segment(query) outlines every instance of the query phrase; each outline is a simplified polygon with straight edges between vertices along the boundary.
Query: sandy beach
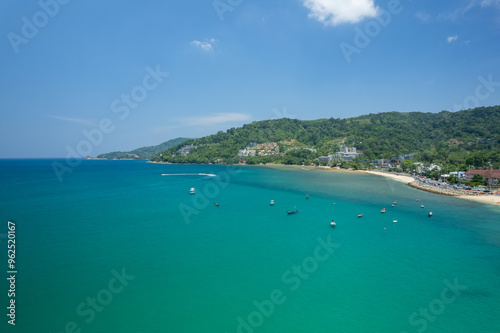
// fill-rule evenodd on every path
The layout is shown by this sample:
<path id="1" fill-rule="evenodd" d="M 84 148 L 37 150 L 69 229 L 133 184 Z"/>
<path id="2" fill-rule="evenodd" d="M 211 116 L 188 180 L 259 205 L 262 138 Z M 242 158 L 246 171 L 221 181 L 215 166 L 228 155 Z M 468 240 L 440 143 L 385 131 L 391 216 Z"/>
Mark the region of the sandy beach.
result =
<path id="1" fill-rule="evenodd" d="M 455 195 L 455 197 L 462 199 L 471 200 L 489 204 L 496 205 L 500 205 L 500 196 L 496 195 L 490 195 L 484 194 L 482 195 Z M 409 184 L 414 182 L 414 178 L 410 176 L 403 175 L 399 175 L 385 172 L 377 171 L 361 171 L 363 172 L 386 177 L 394 179 L 404 183 Z M 432 191 L 433 193 L 442 194 L 444 193 L 439 193 L 438 188 L 436 191 Z"/>
<path id="2" fill-rule="evenodd" d="M 384 172 L 378 171 L 360 171 L 362 172 L 377 175 L 386 177 L 408 184 L 414 181 L 414 179 L 412 176 L 402 175 Z"/>
<path id="3" fill-rule="evenodd" d="M 496 195 L 480 195 L 476 196 L 472 195 L 462 195 L 456 197 L 458 198 L 470 200 L 486 203 L 499 206 L 500 204 L 500 196 Z"/>

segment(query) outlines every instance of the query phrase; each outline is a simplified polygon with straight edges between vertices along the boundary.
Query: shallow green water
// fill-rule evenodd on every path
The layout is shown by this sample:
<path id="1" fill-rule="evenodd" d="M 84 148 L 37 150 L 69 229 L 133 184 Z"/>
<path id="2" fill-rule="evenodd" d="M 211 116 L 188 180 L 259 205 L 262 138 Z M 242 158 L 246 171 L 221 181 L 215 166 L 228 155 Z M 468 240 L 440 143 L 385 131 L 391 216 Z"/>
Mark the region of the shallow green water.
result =
<path id="1" fill-rule="evenodd" d="M 392 180 L 370 175 L 326 172 L 291 168 L 153 165 L 140 161 L 85 161 L 59 183 L 48 160 L 4 161 L 0 161 L 0 233 L 6 233 L 8 219 L 16 222 L 17 262 L 16 301 L 17 307 L 16 328 L 9 327 L 5 313 L 0 327 L 10 332 L 64 332 L 66 324 L 86 332 L 500 332 L 500 211 L 495 207 L 419 191 Z M 2 273 L 6 272 L 6 238 L 0 238 Z M 0 283 L 2 308 L 7 306 L 7 282 Z M 290 216 L 284 212 L 295 208 L 301 212 Z M 161 175 L 162 174 L 212 174 L 216 177 L 200 175 Z M 333 217 L 338 225 L 334 230 L 329 226 Z M 196 188 L 196 195 L 188 195 L 191 187 Z M 395 199 L 399 205 L 390 207 Z M 268 205 L 272 198 L 276 206 Z M 455 284 L 455 292 L 448 289 Z"/>

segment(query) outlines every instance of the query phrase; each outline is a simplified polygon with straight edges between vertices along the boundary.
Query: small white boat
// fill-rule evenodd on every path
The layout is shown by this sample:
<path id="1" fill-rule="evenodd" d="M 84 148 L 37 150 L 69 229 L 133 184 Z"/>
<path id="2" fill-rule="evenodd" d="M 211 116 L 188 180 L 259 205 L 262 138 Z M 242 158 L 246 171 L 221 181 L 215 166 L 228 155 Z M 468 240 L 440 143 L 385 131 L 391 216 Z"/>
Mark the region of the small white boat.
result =
<path id="1" fill-rule="evenodd" d="M 195 188 L 191 188 L 190 190 L 190 194 L 195 194 Z"/>
<path id="2" fill-rule="evenodd" d="M 397 220 L 393 220 L 393 223 L 397 223 L 399 221 Z"/>
<path id="3" fill-rule="evenodd" d="M 424 205 L 420 205 L 421 208 L 424 208 Z"/>
<path id="4" fill-rule="evenodd" d="M 336 223 L 332 220 L 331 225 L 332 227 L 336 227 Z"/>
<path id="5" fill-rule="evenodd" d="M 274 200 L 271 200 L 270 203 L 271 206 L 274 206 L 275 203 Z"/>
<path id="6" fill-rule="evenodd" d="M 430 217 L 434 214 L 431 212 L 433 211 L 429 212 L 428 216 Z"/>

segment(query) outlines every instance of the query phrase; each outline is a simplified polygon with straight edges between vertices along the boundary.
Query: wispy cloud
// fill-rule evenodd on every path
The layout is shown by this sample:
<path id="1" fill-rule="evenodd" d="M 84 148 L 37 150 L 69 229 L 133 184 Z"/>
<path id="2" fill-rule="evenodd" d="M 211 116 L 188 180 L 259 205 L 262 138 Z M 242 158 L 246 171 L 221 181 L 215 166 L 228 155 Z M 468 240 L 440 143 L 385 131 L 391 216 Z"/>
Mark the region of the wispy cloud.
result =
<path id="1" fill-rule="evenodd" d="M 92 121 L 85 119 L 78 118 L 62 117 L 54 115 L 48 115 L 48 117 L 59 120 L 63 121 L 68 122 L 76 123 L 88 126 L 96 126 L 96 124 Z"/>
<path id="2" fill-rule="evenodd" d="M 500 6 L 500 0 L 480 0 L 480 6 L 483 7 L 496 6 L 494 5 Z"/>
<path id="3" fill-rule="evenodd" d="M 453 35 L 455 36 L 450 36 L 447 38 L 447 42 L 450 43 L 451 43 L 457 40 L 458 39 L 458 35 Z"/>
<path id="4" fill-rule="evenodd" d="M 356 23 L 368 17 L 375 17 L 378 13 L 378 7 L 376 7 L 373 0 L 304 0 L 303 5 L 310 10 L 309 17 L 313 18 L 327 26 L 330 25 L 335 26 L 344 23 Z"/>
<path id="5" fill-rule="evenodd" d="M 250 115 L 242 113 L 217 113 L 211 116 L 199 117 L 189 117 L 176 119 L 181 123 L 181 125 L 189 127 L 196 126 L 211 126 L 220 124 L 225 123 L 237 121 L 247 121 L 251 119 Z"/>
<path id="6" fill-rule="evenodd" d="M 431 15 L 427 13 L 421 12 L 417 12 L 416 17 L 423 22 L 427 22 L 431 20 Z"/>
<path id="7" fill-rule="evenodd" d="M 210 38 L 212 39 L 208 39 L 202 42 L 202 41 L 195 40 L 191 42 L 191 45 L 198 47 L 204 50 L 205 51 L 211 51 L 213 50 L 213 46 L 216 41 L 214 38 Z"/>
<path id="8" fill-rule="evenodd" d="M 445 13 L 439 14 L 437 18 L 441 19 L 454 21 L 461 18 L 468 12 L 474 8 L 478 7 L 479 8 L 488 8 L 494 6 L 500 9 L 500 0 L 469 0 L 460 6 L 451 11 Z"/>

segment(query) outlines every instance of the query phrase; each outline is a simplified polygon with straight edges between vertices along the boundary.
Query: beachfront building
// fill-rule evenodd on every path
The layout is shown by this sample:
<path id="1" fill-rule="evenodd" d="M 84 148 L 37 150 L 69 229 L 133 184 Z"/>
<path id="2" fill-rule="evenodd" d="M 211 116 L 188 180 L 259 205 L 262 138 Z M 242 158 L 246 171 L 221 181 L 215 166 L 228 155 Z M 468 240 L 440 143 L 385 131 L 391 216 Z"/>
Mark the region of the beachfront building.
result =
<path id="1" fill-rule="evenodd" d="M 449 176 L 454 176 L 458 179 L 464 180 L 466 175 L 466 172 L 451 172 L 450 171 Z"/>
<path id="2" fill-rule="evenodd" d="M 470 170 L 466 173 L 465 178 L 467 180 L 472 180 L 473 176 L 476 175 L 482 175 L 489 187 L 498 187 L 499 185 L 500 174 L 500 170 L 494 169 L 489 169 L 487 170 Z"/>
<path id="3" fill-rule="evenodd" d="M 319 162 L 326 162 L 328 164 L 332 163 L 334 160 L 336 155 L 329 155 L 327 156 L 321 156 L 318 158 Z"/>
<path id="4" fill-rule="evenodd" d="M 417 173 L 420 174 L 423 172 L 424 164 L 421 162 L 417 162 L 413 163 L 413 164 Z"/>
<path id="5" fill-rule="evenodd" d="M 362 153 L 358 153 L 355 147 L 351 147 L 343 146 L 341 148 L 340 146 L 340 151 L 335 154 L 335 159 L 338 159 L 344 161 L 351 161 L 358 157 Z"/>
<path id="6" fill-rule="evenodd" d="M 322 156 L 318 158 L 320 163 L 321 162 L 325 162 L 329 164 L 333 162 L 334 161 L 345 161 L 349 162 L 353 160 L 361 155 L 361 153 L 358 153 L 355 147 L 349 147 L 343 146 L 339 149 L 341 150 L 335 154 L 326 156 Z"/>

